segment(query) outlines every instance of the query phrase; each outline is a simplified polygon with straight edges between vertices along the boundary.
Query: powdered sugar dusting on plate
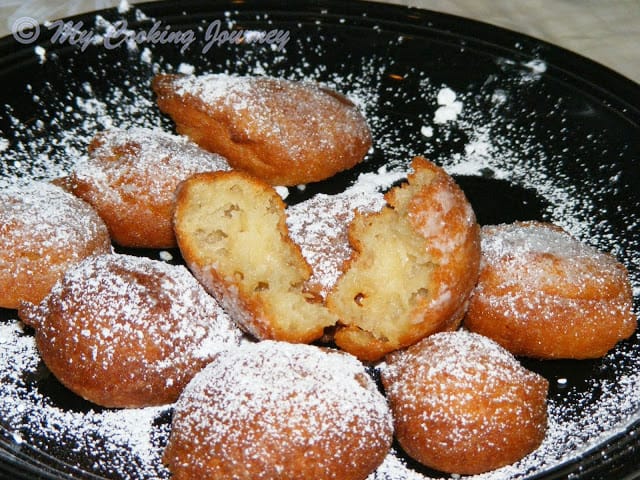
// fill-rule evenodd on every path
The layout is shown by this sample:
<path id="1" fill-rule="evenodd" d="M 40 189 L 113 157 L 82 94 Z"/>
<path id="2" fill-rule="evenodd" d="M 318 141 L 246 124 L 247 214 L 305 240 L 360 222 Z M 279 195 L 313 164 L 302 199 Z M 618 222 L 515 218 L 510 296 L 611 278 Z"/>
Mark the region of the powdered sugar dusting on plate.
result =
<path id="1" fill-rule="evenodd" d="M 75 411 L 57 406 L 50 396 L 41 392 L 38 386 L 48 374 L 43 367 L 33 338 L 18 321 L 0 324 L 0 357 L 0 409 L 3 415 L 2 429 L 9 429 L 21 444 L 29 444 L 46 453 L 56 456 L 56 446 L 63 442 L 72 453 L 71 457 L 82 458 L 98 475 L 137 478 L 168 478 L 168 473 L 161 464 L 158 444 L 166 440 L 167 433 L 161 418 L 168 413 L 169 407 L 154 407 L 142 409 L 103 410 L 96 407 L 87 411 Z"/>
<path id="2" fill-rule="evenodd" d="M 156 72 L 211 73 L 271 75 L 296 80 L 317 80 L 346 95 L 364 112 L 373 134 L 374 148 L 363 166 L 366 171 L 373 158 L 385 158 L 385 171 L 394 175 L 391 184 L 404 176 L 411 156 L 423 154 L 444 167 L 450 174 L 503 180 L 532 190 L 549 204 L 542 215 L 593 246 L 615 253 L 626 265 L 640 265 L 639 242 L 620 237 L 607 218 L 622 214 L 629 232 L 638 231 L 640 220 L 638 213 L 600 212 L 598 199 L 609 189 L 616 189 L 625 181 L 615 161 L 615 152 L 607 152 L 600 173 L 609 180 L 596 184 L 594 193 L 586 193 L 569 174 L 552 167 L 562 159 L 562 152 L 549 152 L 544 142 L 545 134 L 563 138 L 569 130 L 566 105 L 561 98 L 553 109 L 557 125 L 549 133 L 534 130 L 542 123 L 528 116 L 530 112 L 513 110 L 521 93 L 534 89 L 553 69 L 542 60 L 500 60 L 481 86 L 433 80 L 438 74 L 415 67 L 404 68 L 393 58 L 411 39 L 391 38 L 387 44 L 382 29 L 374 29 L 383 51 L 356 58 L 345 48 L 344 62 L 328 65 L 321 59 L 330 50 L 340 48 L 344 39 L 328 34 L 322 23 L 301 23 L 287 47 L 288 52 L 303 52 L 290 63 L 286 53 L 239 47 L 226 59 L 185 58 L 171 62 L 154 49 L 151 55 L 134 54 L 104 86 L 107 69 L 95 72 L 95 79 L 69 85 L 68 91 L 59 91 L 50 84 L 24 86 L 37 113 L 26 117 L 11 105 L 2 107 L 13 128 L 0 136 L 0 187 L 42 179 L 47 180 L 67 175 L 77 162 L 87 157 L 86 147 L 97 131 L 114 126 L 125 128 L 138 126 L 171 130 L 172 125 L 159 114 L 148 83 Z M 31 444 L 53 456 L 60 455 L 106 477 L 136 479 L 169 477 L 160 459 L 168 434 L 168 408 L 123 411 L 62 409 L 39 381 L 47 374 L 40 363 L 31 332 L 11 317 L 0 325 L 0 407 L 3 429 L 9 429 L 19 449 Z M 562 391 L 549 398 L 549 430 L 541 448 L 515 464 L 474 478 L 481 480 L 521 479 L 592 450 L 639 420 L 640 402 L 637 389 L 640 377 L 636 367 L 640 354 L 636 345 L 628 344 L 611 353 L 593 368 L 611 371 L 615 381 L 594 375 L 583 389 L 569 383 L 562 384 Z M 419 473 L 394 450 L 371 479 L 384 480 L 424 480 L 445 475 Z M 450 89 L 461 106 L 445 123 L 435 123 L 439 91 Z M 600 152 L 604 133 L 589 132 L 578 147 Z M 368 189 L 369 170 L 352 182 L 353 188 Z M 637 267 L 631 271 L 635 297 L 640 290 Z M 48 51 L 44 67 L 55 68 L 54 52 Z M 143 21 L 147 16 L 136 9 L 136 18 Z M 511 121 L 520 116 L 529 121 L 517 124 Z M 69 444 L 68 452 L 55 446 Z M 374 190 L 383 190 L 377 178 Z M 227 12 L 230 22 L 237 13 Z"/>

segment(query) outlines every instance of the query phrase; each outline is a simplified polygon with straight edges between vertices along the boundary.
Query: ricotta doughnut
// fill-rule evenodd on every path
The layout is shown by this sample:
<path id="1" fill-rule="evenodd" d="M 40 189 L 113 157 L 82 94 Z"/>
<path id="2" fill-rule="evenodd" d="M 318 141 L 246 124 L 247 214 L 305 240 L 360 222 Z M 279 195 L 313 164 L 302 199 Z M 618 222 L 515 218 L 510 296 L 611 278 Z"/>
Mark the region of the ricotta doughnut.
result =
<path id="1" fill-rule="evenodd" d="M 258 339 L 282 340 L 299 343 L 309 343 L 323 336 L 325 328 L 335 325 L 337 319 L 318 301 L 317 297 L 304 289 L 312 271 L 301 253 L 300 248 L 289 238 L 285 217 L 285 204 L 272 186 L 244 172 L 231 171 L 194 175 L 182 183 L 177 190 L 174 226 L 179 247 L 185 262 L 196 277 L 243 329 Z"/>
<path id="2" fill-rule="evenodd" d="M 169 441 L 163 457 L 175 480 L 227 479 L 250 480 L 313 479 L 318 480 L 363 480 L 382 462 L 389 450 L 393 435 L 391 415 L 386 401 L 359 361 L 344 352 L 321 349 L 315 346 L 263 341 L 222 352 L 189 384 L 175 405 Z"/>
<path id="3" fill-rule="evenodd" d="M 73 193 L 94 206 L 107 225 L 114 242 L 124 247 L 169 248 L 177 246 L 172 226 L 172 214 L 175 190 L 180 181 L 195 173 L 209 171 L 228 170 L 229 166 L 223 157 L 203 150 L 186 138 L 147 128 L 118 129 L 114 128 L 97 134 L 88 147 L 89 155 L 88 159 L 76 165 L 68 181 Z"/>
<path id="4" fill-rule="evenodd" d="M 235 169 L 243 170 L 274 185 L 296 185 L 326 179 L 361 162 L 371 146 L 371 135 L 365 119 L 354 104 L 341 94 L 316 84 L 291 81 L 267 77 L 215 74 L 196 76 L 161 74 L 154 78 L 152 86 L 156 94 L 159 108 L 174 120 L 178 132 L 188 136 L 205 149 L 223 155 Z"/>
<path id="5" fill-rule="evenodd" d="M 307 290 L 315 293 L 324 299 L 342 273 L 344 264 L 353 252 L 348 239 L 348 226 L 352 221 L 356 211 L 366 213 L 379 211 L 386 203 L 382 193 L 353 191 L 348 190 L 335 195 L 318 194 L 307 200 L 288 207 L 286 211 L 286 220 L 291 238 L 301 249 L 302 254 L 312 268 L 312 274 L 306 284 Z"/>
<path id="6" fill-rule="evenodd" d="M 34 182 L 24 185 L 12 185 L 0 191 L 0 307 L 17 309 L 22 301 L 38 303 L 46 296 L 53 285 L 69 267 L 94 254 L 110 253 L 112 248 L 107 227 L 91 206 L 56 186 L 43 182 Z"/>
<path id="7" fill-rule="evenodd" d="M 426 336 L 438 331 L 457 328 L 462 319 L 471 292 L 477 280 L 480 257 L 479 229 L 474 213 L 463 192 L 445 171 L 422 158 L 415 158 L 412 164 L 414 172 L 408 176 L 408 183 L 392 189 L 385 195 L 388 204 L 379 212 L 367 214 L 356 213 L 349 229 L 349 240 L 354 250 L 343 269 L 343 273 L 327 296 L 327 307 L 340 319 L 334 340 L 338 346 L 365 361 L 375 361 L 392 351 L 411 345 Z"/>
<path id="8" fill-rule="evenodd" d="M 241 334 L 228 317 L 184 267 L 170 265 L 142 257 L 113 254 L 91 257 L 71 268 L 39 305 L 24 304 L 19 313 L 22 320 L 35 328 L 36 344 L 44 362 L 58 380 L 76 394 L 96 404 L 106 407 L 140 407 L 165 404 L 175 401 L 188 381 L 211 360 L 218 351 L 238 343 Z"/>
<path id="9" fill-rule="evenodd" d="M 633 299 L 632 288 L 625 267 L 613 257 L 578 241 L 560 228 L 551 224 L 539 222 L 519 222 L 519 223 L 482 227 L 482 259 L 479 280 L 464 321 L 467 328 L 492 338 L 516 355 L 547 359 L 581 359 L 602 357 L 620 341 L 632 335 L 638 323 L 633 311 Z"/>
<path id="10" fill-rule="evenodd" d="M 548 383 L 546 379 L 522 367 L 510 353 L 491 340 L 480 335 L 461 330 L 437 333 L 404 350 L 389 355 L 387 365 L 382 369 L 381 378 L 393 413 L 396 438 L 406 453 L 419 462 L 431 468 L 450 473 L 463 474 L 478 474 L 513 463 L 537 448 L 544 438 L 547 425 L 547 411 L 546 402 Z"/>

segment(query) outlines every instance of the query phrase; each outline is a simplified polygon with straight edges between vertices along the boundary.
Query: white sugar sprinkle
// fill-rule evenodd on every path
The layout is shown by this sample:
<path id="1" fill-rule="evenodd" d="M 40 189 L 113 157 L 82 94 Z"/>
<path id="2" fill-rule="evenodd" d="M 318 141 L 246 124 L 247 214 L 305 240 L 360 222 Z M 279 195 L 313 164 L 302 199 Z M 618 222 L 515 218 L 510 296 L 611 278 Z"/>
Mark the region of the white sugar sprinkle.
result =
<path id="1" fill-rule="evenodd" d="M 433 128 L 429 126 L 422 126 L 420 130 L 420 133 L 424 136 L 428 138 L 431 138 L 433 135 Z"/>
<path id="2" fill-rule="evenodd" d="M 174 259 L 173 255 L 169 252 L 164 250 L 159 252 L 159 258 L 163 261 L 168 262 Z"/>
<path id="3" fill-rule="evenodd" d="M 117 9 L 119 13 L 127 13 L 130 9 L 131 7 L 128 1 L 126 0 L 120 0 L 119 4 Z"/>
<path id="4" fill-rule="evenodd" d="M 34 47 L 34 51 L 38 58 L 40 64 L 43 64 L 47 59 L 46 55 L 47 51 L 44 47 L 38 45 L 38 46 Z"/>
<path id="5" fill-rule="evenodd" d="M 151 50 L 147 47 L 145 47 L 142 51 L 140 55 L 140 61 L 146 63 L 151 64 L 152 62 L 152 54 Z"/>
<path id="6" fill-rule="evenodd" d="M 357 455 L 361 449 L 386 450 L 390 442 L 392 427 L 390 413 L 386 401 L 366 373 L 363 365 L 351 355 L 307 345 L 300 345 L 283 342 L 264 341 L 254 344 L 246 344 L 218 355 L 214 361 L 194 378 L 176 404 L 172 440 L 199 453 L 192 461 L 210 463 L 209 457 L 227 443 L 242 447 L 242 457 L 259 464 L 267 458 L 271 465 L 269 471 L 287 471 L 287 464 L 278 464 L 282 459 L 276 452 L 305 449 L 316 469 L 331 471 L 336 460 L 345 460 L 345 455 Z M 236 459 L 237 446 L 227 451 L 227 461 L 232 462 Z M 211 446 L 203 449 L 197 448 L 200 444 Z M 345 436 L 351 437 L 349 441 L 342 441 Z"/>
<path id="7" fill-rule="evenodd" d="M 508 127 L 509 116 L 527 114 L 504 110 L 517 104 L 524 93 L 550 70 L 542 60 L 521 63 L 508 59 L 496 63 L 500 71 L 490 77 L 480 91 L 457 91 L 452 104 L 438 104 L 438 94 L 444 87 L 432 84 L 429 73 L 413 67 L 410 72 L 422 88 L 408 93 L 387 86 L 386 76 L 392 63 L 388 56 L 373 54 L 358 60 L 357 71 L 340 63 L 325 65 L 318 61 L 333 46 L 333 37 L 302 36 L 291 40 L 292 49 L 299 47 L 303 53 L 294 67 L 288 67 L 286 55 L 263 58 L 253 50 L 239 48 L 233 58 L 215 67 L 228 73 L 269 74 L 297 80 L 320 80 L 346 95 L 364 111 L 373 133 L 374 151 L 385 157 L 387 172 L 401 175 L 412 155 L 424 154 L 454 174 L 495 178 L 532 191 L 547 203 L 542 215 L 604 251 L 615 251 L 626 265 L 640 265 L 639 242 L 620 237 L 605 215 L 618 215 L 618 211 L 599 212 L 605 193 L 623 181 L 614 152 L 605 152 L 607 132 L 579 137 L 588 154 L 611 159 L 609 181 L 585 196 L 574 181 L 556 168 L 555 160 L 531 122 Z M 168 409 L 107 411 L 61 408 L 38 380 L 44 374 L 32 336 L 17 320 L 0 322 L 0 407 L 5 425 L 22 450 L 33 444 L 70 464 L 87 458 L 81 467 L 107 477 L 138 480 L 169 477 L 160 459 L 166 441 Z M 0 188 L 36 179 L 47 180 L 67 175 L 77 162 L 87 157 L 86 147 L 95 133 L 108 127 L 160 127 L 164 125 L 148 87 L 150 73 L 169 70 L 192 74 L 191 66 L 170 66 L 158 57 L 146 63 L 136 54 L 131 62 L 122 65 L 123 77 L 112 80 L 105 89 L 103 81 L 107 69 L 95 72 L 95 80 L 63 93 L 46 84 L 37 89 L 25 86 L 40 125 L 6 105 L 2 111 L 14 129 L 0 137 Z M 640 400 L 637 387 L 640 377 L 636 367 L 640 353 L 634 344 L 629 349 L 609 354 L 598 365 L 611 371 L 616 381 L 593 377 L 582 392 L 569 385 L 549 401 L 550 424 L 546 439 L 538 450 L 516 464 L 472 478 L 479 480 L 518 480 L 557 465 L 597 446 L 640 419 Z M 392 452 L 370 480 L 425 480 L 433 477 L 416 472 L 398 452 Z M 414 120 L 395 115 L 396 106 L 415 103 L 424 107 L 424 113 Z M 634 232 L 640 224 L 637 212 L 617 217 Z M 568 119 L 560 101 L 551 115 L 560 123 Z M 632 272 L 633 296 L 640 297 L 640 279 Z M 434 123 L 435 112 L 442 107 L 447 121 Z M 96 25 L 103 33 L 110 24 L 97 16 Z M 551 133 L 558 139 L 568 135 L 568 127 Z M 134 13 L 138 22 L 149 18 L 138 8 Z M 433 125 L 430 137 L 421 133 L 422 126 Z M 354 186 L 368 189 L 365 176 Z M 424 145 L 415 145 L 412 138 L 429 139 Z M 231 21 L 236 13 L 229 11 L 224 14 Z M 69 447 L 61 453 L 60 444 Z"/>
<path id="8" fill-rule="evenodd" d="M 195 67 L 193 65 L 185 63 L 180 63 L 177 69 L 178 73 L 179 73 L 187 75 L 193 75 L 195 71 Z"/>

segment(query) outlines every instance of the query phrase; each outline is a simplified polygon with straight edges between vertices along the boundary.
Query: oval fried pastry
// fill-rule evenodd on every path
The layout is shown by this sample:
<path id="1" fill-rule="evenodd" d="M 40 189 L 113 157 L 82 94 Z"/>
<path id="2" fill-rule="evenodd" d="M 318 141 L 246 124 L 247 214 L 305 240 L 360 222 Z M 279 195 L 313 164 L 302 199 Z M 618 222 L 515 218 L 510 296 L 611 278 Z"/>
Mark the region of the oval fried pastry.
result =
<path id="1" fill-rule="evenodd" d="M 522 367 L 511 354 L 492 340 L 477 334 L 460 331 L 437 333 L 404 350 L 389 355 L 387 365 L 381 376 L 393 413 L 397 440 L 407 453 L 422 464 L 446 472 L 460 474 L 478 474 L 515 462 L 538 447 L 544 438 L 547 426 L 547 379 Z"/>
<path id="2" fill-rule="evenodd" d="M 88 204 L 57 186 L 42 182 L 32 182 L 26 185 L 16 185 L 5 188 L 0 194 L 0 307 L 17 309 L 22 301 L 37 303 L 43 299 L 57 280 L 61 278 L 66 270 L 89 256 L 96 254 L 110 253 L 112 249 L 109 233 L 105 224 L 93 208 Z"/>
<path id="3" fill-rule="evenodd" d="M 110 254 L 92 256 L 70 269 L 39 305 L 24 304 L 19 312 L 21 320 L 35 328 L 37 347 L 46 365 L 62 384 L 85 399 L 105 407 L 140 407 L 170 403 L 176 400 L 184 387 L 196 373 L 206 365 L 218 351 L 240 343 L 240 332 L 221 308 L 184 267 L 170 265 L 143 257 Z"/>
<path id="4" fill-rule="evenodd" d="M 168 248 L 176 246 L 172 223 L 172 215 L 175 189 L 180 182 L 192 174 L 200 172 L 226 170 L 230 168 L 225 159 L 200 148 L 187 138 L 169 134 L 163 131 L 145 128 L 119 129 L 114 128 L 98 133 L 89 145 L 89 159 L 76 165 L 67 183 L 74 194 L 93 205 L 108 226 L 112 239 L 120 246 L 142 248 Z"/>
<path id="5" fill-rule="evenodd" d="M 490 337 L 516 355 L 547 359 L 575 359 L 596 358 L 604 355 L 619 341 L 632 335 L 638 325 L 633 310 L 632 288 L 625 267 L 613 257 L 578 241 L 559 227 L 544 222 L 516 222 L 518 223 L 482 227 L 482 260 L 478 284 L 472 296 L 464 323 L 467 328 Z"/>
<path id="6" fill-rule="evenodd" d="M 386 401 L 359 361 L 344 352 L 282 342 L 264 341 L 220 353 L 187 387 L 176 404 L 170 438 L 164 457 L 175 480 L 225 479 L 252 480 L 314 479 L 319 480 L 364 480 L 385 458 L 392 440 L 392 420 Z"/>
<path id="7" fill-rule="evenodd" d="M 174 120 L 178 132 L 188 136 L 205 149 L 224 155 L 233 168 L 245 171 L 274 185 L 297 185 L 326 179 L 361 162 L 371 145 L 371 135 L 365 119 L 354 104 L 342 95 L 316 84 L 290 81 L 268 77 L 234 76 L 219 74 L 192 76 L 164 74 L 154 77 L 153 86 L 159 108 Z"/>

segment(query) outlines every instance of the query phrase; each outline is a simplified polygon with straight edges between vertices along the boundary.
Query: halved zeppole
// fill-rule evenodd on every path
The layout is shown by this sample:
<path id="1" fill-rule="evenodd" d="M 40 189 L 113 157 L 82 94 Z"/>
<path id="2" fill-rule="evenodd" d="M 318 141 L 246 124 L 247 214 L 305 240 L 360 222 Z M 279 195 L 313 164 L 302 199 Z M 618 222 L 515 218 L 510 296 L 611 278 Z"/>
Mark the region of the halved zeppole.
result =
<path id="1" fill-rule="evenodd" d="M 196 277 L 221 304 L 243 329 L 259 339 L 271 339 L 302 343 L 309 343 L 321 337 L 325 328 L 336 324 L 337 319 L 315 296 L 305 292 L 304 286 L 311 274 L 311 269 L 303 257 L 299 247 L 290 239 L 285 221 L 285 204 L 272 186 L 243 172 L 231 171 L 196 174 L 178 186 L 174 216 L 174 227 L 179 247 L 186 263 Z"/>
<path id="2" fill-rule="evenodd" d="M 378 192 L 347 191 L 334 195 L 318 194 L 305 201 L 289 206 L 286 211 L 287 216 L 286 220 L 291 238 L 300 246 L 303 255 L 311 267 L 313 272 L 305 288 L 319 295 L 324 299 L 342 273 L 346 260 L 352 255 L 352 248 L 349 243 L 348 234 L 349 227 L 356 211 L 369 212 L 379 211 L 385 204 L 384 195 Z"/>
<path id="3" fill-rule="evenodd" d="M 327 306 L 340 320 L 334 339 L 338 346 L 364 360 L 373 361 L 380 359 L 387 353 L 412 344 L 434 332 L 457 328 L 464 314 L 470 294 L 477 280 L 480 260 L 480 230 L 473 211 L 463 192 L 445 171 L 423 158 L 419 157 L 412 161 L 413 173 L 408 176 L 408 182 L 389 191 L 385 197 L 388 203 L 380 212 L 367 214 L 357 212 L 350 226 L 349 239 L 355 251 L 347 263 L 343 273 L 327 297 Z"/>
<path id="4" fill-rule="evenodd" d="M 355 104 L 343 95 L 319 84 L 260 76 L 239 76 L 223 74 L 191 75 L 162 74 L 155 77 L 152 85 L 160 109 L 174 120 L 178 132 L 186 135 L 205 149 L 223 155 L 233 168 L 245 171 L 274 185 L 294 185 L 318 181 L 328 178 L 361 162 L 371 146 L 371 133 L 364 117 Z"/>

